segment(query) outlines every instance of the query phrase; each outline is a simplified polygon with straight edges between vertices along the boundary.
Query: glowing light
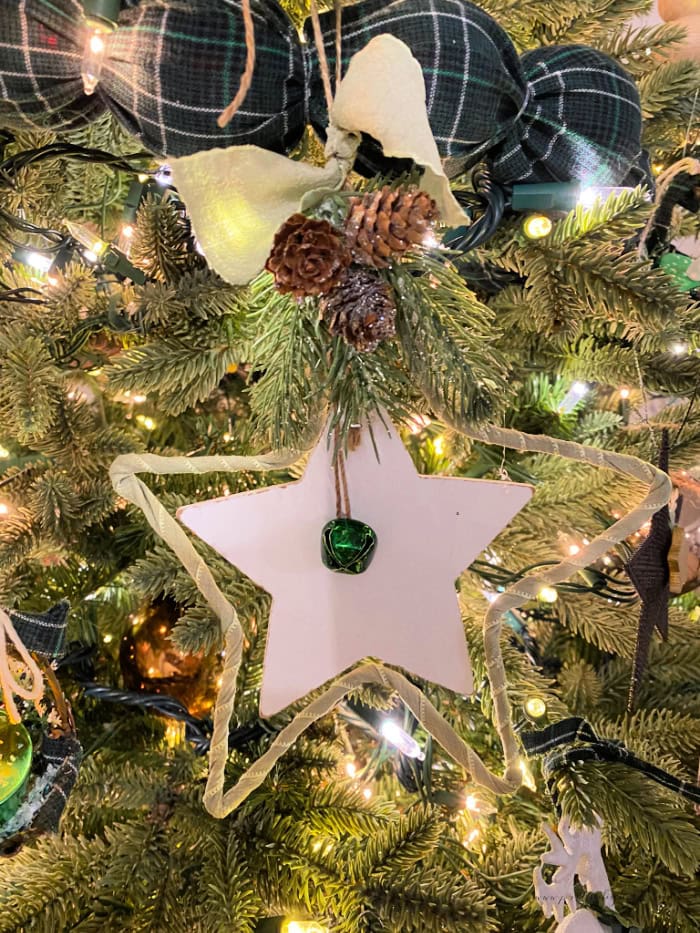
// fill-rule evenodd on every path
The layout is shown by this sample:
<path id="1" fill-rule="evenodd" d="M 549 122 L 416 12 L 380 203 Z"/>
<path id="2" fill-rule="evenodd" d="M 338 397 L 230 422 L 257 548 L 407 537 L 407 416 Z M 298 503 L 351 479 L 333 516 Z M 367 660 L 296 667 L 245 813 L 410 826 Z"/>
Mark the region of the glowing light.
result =
<path id="1" fill-rule="evenodd" d="M 568 413 L 573 410 L 588 392 L 589 388 L 587 384 L 576 380 L 566 394 L 559 407 L 560 412 Z"/>
<path id="2" fill-rule="evenodd" d="M 145 173 L 139 173 L 137 176 L 137 180 L 142 184 L 146 183 L 149 179 L 149 174 Z"/>
<path id="3" fill-rule="evenodd" d="M 676 342 L 671 345 L 671 351 L 674 355 L 679 356 L 684 355 L 688 350 L 687 344 L 680 342 Z"/>
<path id="4" fill-rule="evenodd" d="M 0 502 L 0 516 L 6 516 L 9 514 L 10 510 L 9 506 L 5 503 L 4 502 Z"/>
<path id="5" fill-rule="evenodd" d="M 442 437 L 437 437 L 433 442 L 433 446 L 435 453 L 439 456 L 443 455 L 445 446 L 445 439 Z"/>
<path id="6" fill-rule="evenodd" d="M 150 431 L 154 430 L 156 426 L 154 419 L 149 416 L 139 415 L 136 420 L 147 430 Z"/>
<path id="7" fill-rule="evenodd" d="M 98 261 L 98 255 L 94 251 L 90 249 L 86 249 L 84 253 L 84 257 L 89 263 L 94 264 Z"/>
<path id="8" fill-rule="evenodd" d="M 423 760 L 425 756 L 416 740 L 405 731 L 394 721 L 390 719 L 386 719 L 382 723 L 379 731 L 386 741 L 398 748 L 402 753 L 409 757 Z"/>
<path id="9" fill-rule="evenodd" d="M 110 644 L 113 640 L 113 635 L 110 633 L 108 633 L 103 636 L 103 642 L 106 644 Z"/>
<path id="10" fill-rule="evenodd" d="M 663 171 L 665 167 L 663 163 L 658 162 L 654 162 L 652 165 L 652 173 L 655 175 L 659 175 Z"/>
<path id="11" fill-rule="evenodd" d="M 5 447 L 0 445 L 0 459 L 8 458 L 10 455 L 10 451 L 6 448 Z"/>
<path id="12" fill-rule="evenodd" d="M 102 27 L 96 27 L 88 35 L 86 41 L 81 68 L 81 74 L 85 95 L 92 95 L 95 91 L 100 80 L 104 61 L 106 46 L 103 36 L 103 31 Z"/>
<path id="13" fill-rule="evenodd" d="M 363 789 L 363 797 L 367 800 L 371 799 L 372 795 L 372 791 L 369 787 Z"/>
<path id="14" fill-rule="evenodd" d="M 602 559 L 603 564 L 606 566 L 612 566 L 613 562 L 612 558 L 608 555 L 604 555 Z"/>
<path id="15" fill-rule="evenodd" d="M 121 232 L 123 237 L 129 239 L 133 237 L 135 230 L 132 224 L 127 224 L 122 227 Z"/>
<path id="16" fill-rule="evenodd" d="M 47 273 L 53 264 L 53 258 L 36 251 L 31 251 L 25 255 L 24 264 L 43 273 Z"/>
<path id="17" fill-rule="evenodd" d="M 478 840 L 481 831 L 477 828 L 473 828 L 468 834 L 465 839 L 463 843 L 464 846 L 467 847 L 471 845 Z"/>
<path id="18" fill-rule="evenodd" d="M 546 714 L 547 710 L 545 701 L 540 697 L 533 696 L 528 698 L 525 703 L 525 710 L 528 715 L 535 719 L 540 719 Z"/>
<path id="19" fill-rule="evenodd" d="M 132 397 L 132 401 L 136 404 L 141 404 L 147 402 L 147 396 L 141 394 L 137 394 Z"/>
<path id="20" fill-rule="evenodd" d="M 420 433 L 431 424 L 431 419 L 426 416 L 419 414 L 414 414 L 409 420 L 409 427 L 411 434 L 416 435 Z"/>
<path id="21" fill-rule="evenodd" d="M 568 552 L 570 556 L 574 556 L 579 553 L 581 549 L 578 544 L 573 543 L 568 546 Z"/>
<path id="22" fill-rule="evenodd" d="M 619 390 L 619 392 L 620 398 L 625 400 L 629 398 L 631 393 L 629 388 L 624 387 Z"/>
<path id="23" fill-rule="evenodd" d="M 313 920 L 308 921 L 300 920 L 285 920 L 281 928 L 281 933 L 330 933 L 329 929 L 325 926 Z"/>
<path id="24" fill-rule="evenodd" d="M 533 214 L 526 218 L 523 224 L 523 231 L 528 238 L 534 240 L 544 238 L 550 234 L 553 226 L 551 218 L 545 215 Z"/>
<path id="25" fill-rule="evenodd" d="M 554 587 L 548 586 L 543 586 L 538 593 L 538 599 L 546 603 L 555 603 L 559 597 L 557 591 Z"/>
<path id="26" fill-rule="evenodd" d="M 173 720 L 168 722 L 166 727 L 164 739 L 166 744 L 169 748 L 174 748 L 182 744 L 185 738 L 185 723 L 183 722 Z"/>
<path id="27" fill-rule="evenodd" d="M 479 808 L 479 801 L 477 797 L 473 794 L 469 794 L 466 798 L 465 803 L 465 809 L 469 810 L 473 812 L 478 812 Z"/>
<path id="28" fill-rule="evenodd" d="M 347 761 L 345 765 L 345 772 L 348 777 L 353 778 L 356 776 L 358 769 L 356 763 L 353 761 Z"/>
<path id="29" fill-rule="evenodd" d="M 233 440 L 233 436 L 231 433 L 227 432 L 222 435 L 222 438 L 225 443 L 229 443 Z"/>

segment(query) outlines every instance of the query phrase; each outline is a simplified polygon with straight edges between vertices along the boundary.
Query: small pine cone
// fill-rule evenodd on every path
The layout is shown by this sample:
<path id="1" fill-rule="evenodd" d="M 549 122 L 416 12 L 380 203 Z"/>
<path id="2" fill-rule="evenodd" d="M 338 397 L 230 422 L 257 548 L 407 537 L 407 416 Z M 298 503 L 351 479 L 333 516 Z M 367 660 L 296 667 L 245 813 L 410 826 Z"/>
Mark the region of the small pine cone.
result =
<path id="1" fill-rule="evenodd" d="M 371 352 L 383 341 L 394 336 L 396 331 L 395 324 L 396 309 L 391 289 L 383 280 L 369 270 L 358 266 L 352 266 L 341 283 L 321 301 L 321 316 L 333 336 L 339 335 L 359 352 Z"/>
<path id="2" fill-rule="evenodd" d="M 396 258 L 411 248 L 424 243 L 439 215 L 435 201 L 425 192 L 415 189 L 392 189 L 389 185 L 375 191 L 351 200 L 346 226 L 347 238 L 355 262 L 382 268 L 388 267 L 391 259 Z"/>
<path id="3" fill-rule="evenodd" d="M 332 290 L 344 277 L 351 260 L 343 231 L 335 228 L 325 220 L 318 220 L 296 213 L 285 222 L 275 235 L 272 249 L 265 266 L 274 276 L 277 289 L 283 293 L 290 293 L 299 298 L 324 294 Z"/>

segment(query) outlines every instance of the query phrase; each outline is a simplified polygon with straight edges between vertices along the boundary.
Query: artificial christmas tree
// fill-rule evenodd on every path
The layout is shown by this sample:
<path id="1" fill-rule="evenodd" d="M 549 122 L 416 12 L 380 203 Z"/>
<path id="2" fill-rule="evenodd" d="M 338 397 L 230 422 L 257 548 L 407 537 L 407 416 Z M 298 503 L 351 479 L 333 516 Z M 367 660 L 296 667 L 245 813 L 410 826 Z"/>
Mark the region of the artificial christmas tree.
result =
<path id="1" fill-rule="evenodd" d="M 672 483 L 655 465 L 667 432 L 670 472 L 692 486 L 700 461 L 698 308 L 661 260 L 673 236 L 695 232 L 697 66 L 664 60 L 682 38 L 673 25 L 631 30 L 628 21 L 645 3 L 481 4 L 358 3 L 343 10 L 336 81 L 336 15 L 321 14 L 319 42 L 296 43 L 305 4 L 252 2 L 257 57 L 247 98 L 216 124 L 246 69 L 245 3 L 128 2 L 97 35 L 74 0 L 2 5 L 0 227 L 3 268 L 0 302 L 0 604 L 33 618 L 65 597 L 72 605 L 67 639 L 51 671 L 71 701 L 83 753 L 78 782 L 52 785 L 49 755 L 35 755 L 28 786 L 56 786 L 68 801 L 60 826 L 0 823 L 0 930 L 258 931 L 536 931 L 579 928 L 689 933 L 700 926 L 698 792 L 700 635 L 693 590 L 670 600 L 667 642 L 652 638 L 633 713 L 626 711 L 641 601 L 624 569 L 668 502 Z M 354 463 L 385 444 L 393 420 L 419 471 L 535 490 L 532 501 L 467 568 L 422 607 L 414 644 L 396 616 L 396 655 L 407 665 L 445 621 L 440 600 L 459 605 L 474 681 L 473 694 L 394 668 L 377 630 L 369 649 L 385 653 L 265 719 L 259 713 L 271 596 L 216 552 L 264 560 L 241 504 L 267 484 L 293 488 L 318 437 L 329 463 L 321 493 L 331 503 L 313 527 L 317 568 L 341 586 L 352 618 L 352 582 L 370 583 L 392 542 L 390 521 L 350 576 L 323 565 L 324 522 L 375 520 L 348 507 L 392 492 L 390 460 L 372 461 L 385 487 L 353 489 Z M 171 635 L 184 657 L 225 658 L 210 671 L 218 698 L 214 717 L 121 680 L 119 645 L 139 635 L 139 608 L 164 599 L 179 609 Z M 216 497 L 231 516 L 213 550 L 175 522 Z M 279 654 L 273 676 L 284 692 L 311 661 L 313 639 Z M 412 558 L 425 550 L 438 516 L 412 523 L 410 502 L 401 515 L 401 546 Z M 565 183 L 580 202 L 568 213 L 549 208 L 535 182 Z M 47 708 L 18 703 L 33 744 L 56 727 Z M 589 864 L 569 865 L 576 843 L 600 831 L 604 851 Z M 334 604 L 310 588 L 301 594 L 331 633 Z M 555 861 L 567 879 L 564 904 L 546 903 Z M 515 209 L 525 187 L 539 237 L 529 238 Z M 656 194 L 639 141 L 639 100 L 646 123 L 642 142 L 662 183 Z M 325 136 L 331 113 L 325 168 L 304 121 Z M 411 561 L 402 595 L 419 591 L 421 565 Z M 26 674 L 11 645 L 5 652 L 18 684 Z M 293 573 L 302 554 L 276 541 Z M 665 546 L 655 550 L 655 572 L 669 569 Z M 87 62 L 93 93 L 84 96 L 80 61 Z M 565 853 L 542 824 L 560 825 Z M 152 155 L 176 155 L 171 174 Z"/>

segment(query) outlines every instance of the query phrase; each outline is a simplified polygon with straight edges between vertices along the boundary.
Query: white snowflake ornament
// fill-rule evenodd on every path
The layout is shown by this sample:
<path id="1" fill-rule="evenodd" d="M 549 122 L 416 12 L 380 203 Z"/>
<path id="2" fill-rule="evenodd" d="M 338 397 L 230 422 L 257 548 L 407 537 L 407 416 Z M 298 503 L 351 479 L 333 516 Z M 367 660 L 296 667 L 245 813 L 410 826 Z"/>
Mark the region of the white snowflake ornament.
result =
<path id="1" fill-rule="evenodd" d="M 543 853 L 540 859 L 541 864 L 534 871 L 535 894 L 546 917 L 554 916 L 560 923 L 556 933 L 582 933 L 606 930 L 588 910 L 577 911 L 575 892 L 575 878 L 591 893 L 600 892 L 607 907 L 614 909 L 613 898 L 601 852 L 602 844 L 600 823 L 594 827 L 572 827 L 568 819 L 562 816 L 556 833 L 550 826 L 543 824 L 543 830 L 551 842 L 551 849 Z M 545 865 L 557 866 L 550 883 L 545 881 L 542 870 Z M 571 915 L 564 921 L 567 906 Z"/>

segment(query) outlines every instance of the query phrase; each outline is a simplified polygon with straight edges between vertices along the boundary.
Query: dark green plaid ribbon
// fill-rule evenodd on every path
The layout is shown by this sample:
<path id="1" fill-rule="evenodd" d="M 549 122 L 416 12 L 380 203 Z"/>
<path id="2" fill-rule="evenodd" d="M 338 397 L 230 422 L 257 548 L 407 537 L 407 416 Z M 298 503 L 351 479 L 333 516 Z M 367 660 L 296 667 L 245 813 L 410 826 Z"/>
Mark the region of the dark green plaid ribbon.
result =
<path id="1" fill-rule="evenodd" d="M 589 723 L 580 717 L 571 717 L 549 726 L 542 730 L 521 733 L 523 746 L 528 755 L 545 755 L 542 768 L 546 779 L 551 781 L 556 773 L 570 764 L 585 761 L 605 761 L 621 763 L 642 773 L 654 781 L 695 804 L 700 804 L 700 786 L 679 779 L 660 768 L 637 757 L 620 742 L 599 738 Z M 552 751 L 563 745 L 574 746 L 564 751 Z"/>
<path id="2" fill-rule="evenodd" d="M 62 655 L 68 618 L 69 606 L 68 601 L 62 601 L 45 612 L 40 614 L 26 612 L 18 610 L 9 610 L 8 615 L 22 642 L 29 651 L 47 660 L 53 660 Z"/>
<path id="3" fill-rule="evenodd" d="M 0 123 L 13 128 L 43 127 L 64 130 L 93 119 L 107 107 L 146 148 L 162 156 L 179 156 L 214 147 L 248 144 L 286 153 L 298 142 L 308 122 L 322 135 L 328 122 L 315 45 L 308 25 L 303 47 L 290 20 L 274 0 L 252 0 L 257 56 L 252 86 L 239 112 L 225 129 L 218 128 L 216 118 L 234 96 L 245 65 L 246 51 L 240 0 L 145 0 L 121 11 L 119 30 L 107 38 L 108 56 L 96 94 L 86 98 L 79 73 L 85 37 L 79 0 L 0 0 Z M 376 35 L 388 33 L 406 43 L 423 69 L 431 127 L 448 174 L 454 176 L 484 157 L 489 161 L 495 180 L 501 183 L 579 180 L 598 185 L 635 184 L 647 178 L 640 144 L 641 110 L 634 80 L 608 56 L 581 46 L 546 47 L 518 56 L 508 36 L 488 14 L 464 0 L 366 0 L 343 10 L 342 51 L 344 64 Z M 357 165 L 366 172 L 385 167 L 376 144 L 365 138 Z M 321 15 L 324 43 L 332 73 L 335 65 L 335 13 Z"/>

